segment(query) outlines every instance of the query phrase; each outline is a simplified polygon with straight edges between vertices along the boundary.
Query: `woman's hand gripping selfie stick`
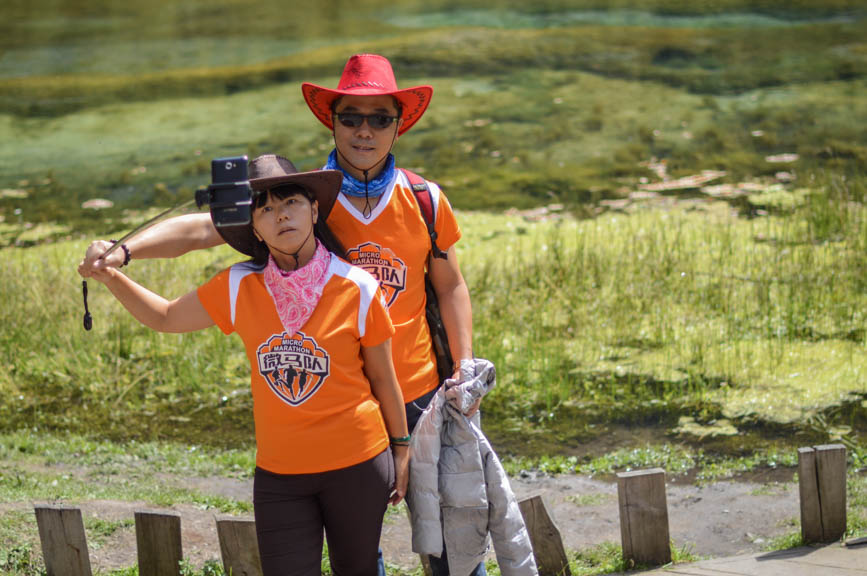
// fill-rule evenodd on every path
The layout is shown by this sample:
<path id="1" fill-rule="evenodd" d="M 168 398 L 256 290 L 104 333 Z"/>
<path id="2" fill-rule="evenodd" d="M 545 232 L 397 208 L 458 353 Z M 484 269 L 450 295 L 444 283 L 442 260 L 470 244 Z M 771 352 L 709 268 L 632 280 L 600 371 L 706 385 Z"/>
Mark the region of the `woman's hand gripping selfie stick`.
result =
<path id="1" fill-rule="evenodd" d="M 184 202 L 166 210 L 135 228 L 120 239 L 112 244 L 98 259 L 103 260 L 114 251 L 124 245 L 125 242 L 156 224 L 166 216 L 175 211 L 188 206 L 197 201 L 195 197 L 194 199 Z M 83 323 L 84 329 L 88 331 L 92 329 L 93 322 L 92 317 L 89 311 L 87 299 L 88 295 L 87 280 L 82 280 L 82 292 L 85 311 L 83 319 Z"/>

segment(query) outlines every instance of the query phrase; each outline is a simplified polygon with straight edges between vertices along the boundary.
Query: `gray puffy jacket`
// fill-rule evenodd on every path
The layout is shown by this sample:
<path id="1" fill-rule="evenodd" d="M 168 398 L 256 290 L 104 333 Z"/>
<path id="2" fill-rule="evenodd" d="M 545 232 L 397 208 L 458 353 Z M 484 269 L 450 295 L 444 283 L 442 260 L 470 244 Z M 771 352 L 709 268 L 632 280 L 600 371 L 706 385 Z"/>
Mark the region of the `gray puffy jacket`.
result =
<path id="1" fill-rule="evenodd" d="M 461 383 L 448 379 L 434 397 L 416 425 L 411 442 L 410 479 L 406 499 L 411 512 L 413 550 L 417 553 L 441 557 L 444 538 L 448 555 L 449 571 L 454 576 L 466 576 L 484 559 L 490 533 L 501 573 L 505 576 L 536 575 L 537 571 L 530 541 L 522 516 L 502 465 L 478 425 L 478 413 L 471 421 L 463 413 L 496 384 L 494 365 L 485 359 L 461 361 Z"/>

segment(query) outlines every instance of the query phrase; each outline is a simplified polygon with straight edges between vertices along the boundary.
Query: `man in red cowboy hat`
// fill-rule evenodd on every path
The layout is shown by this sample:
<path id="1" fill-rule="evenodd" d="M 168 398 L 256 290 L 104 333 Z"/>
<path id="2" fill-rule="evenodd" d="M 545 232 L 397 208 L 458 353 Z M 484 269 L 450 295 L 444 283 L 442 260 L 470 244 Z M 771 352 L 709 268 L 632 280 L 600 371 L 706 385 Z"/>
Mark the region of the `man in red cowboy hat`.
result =
<path id="1" fill-rule="evenodd" d="M 437 296 L 454 363 L 453 376 L 460 375 L 460 361 L 472 358 L 472 315 L 469 293 L 459 267 L 454 245 L 462 235 L 449 203 L 436 184 L 425 182 L 430 191 L 436 244 L 445 257 L 431 256 L 431 238 L 408 175 L 397 168 L 391 151 L 394 143 L 420 119 L 431 99 L 432 87 L 423 85 L 399 90 L 389 60 L 379 55 L 361 54 L 350 57 L 335 90 L 304 82 L 302 93 L 313 114 L 332 132 L 335 145 L 324 168 L 343 172 L 341 192 L 326 222 L 344 246 L 350 261 L 372 273 L 380 282 L 396 332 L 393 338 L 393 361 L 406 404 L 407 418 L 410 431 L 440 385 L 425 314 L 425 272 L 429 276 Z M 176 257 L 190 250 L 211 247 L 224 241 L 206 213 L 169 219 L 129 243 L 128 252 L 135 258 Z M 117 250 L 107 261 L 85 262 L 84 266 L 120 266 L 124 255 Z M 445 552 L 441 559 L 431 558 L 434 575 L 449 574 Z M 472 575 L 485 574 L 484 565 L 480 563 Z M 472 415 L 479 408 L 477 403 L 467 415 Z"/>
<path id="2" fill-rule="evenodd" d="M 395 168 L 395 160 L 391 152 L 396 140 L 416 123 L 429 105 L 433 89 L 427 85 L 398 89 L 390 62 L 380 55 L 360 54 L 349 58 L 336 90 L 303 82 L 302 93 L 311 111 L 332 133 L 335 146 L 324 168 L 342 171 L 344 176 L 341 192 L 328 220 L 328 225 L 345 246 L 350 261 L 377 276 L 388 301 L 390 316 L 396 328 L 393 350 L 395 368 L 407 405 L 407 419 L 410 431 L 438 388 L 439 380 L 431 348 L 431 338 L 425 318 L 424 274 L 427 269 L 436 293 L 455 363 L 454 376 L 459 375 L 460 360 L 472 358 L 472 315 L 469 294 L 460 270 L 454 245 L 460 237 L 460 231 L 450 205 L 436 183 L 426 182 L 432 200 L 437 249 L 445 252 L 443 259 L 431 256 L 431 239 L 407 174 Z M 441 558 L 430 557 L 432 572 L 437 576 L 450 574 L 445 549 Z M 472 576 L 485 575 L 484 563 L 479 563 Z M 478 404 L 469 413 L 477 411 Z"/>

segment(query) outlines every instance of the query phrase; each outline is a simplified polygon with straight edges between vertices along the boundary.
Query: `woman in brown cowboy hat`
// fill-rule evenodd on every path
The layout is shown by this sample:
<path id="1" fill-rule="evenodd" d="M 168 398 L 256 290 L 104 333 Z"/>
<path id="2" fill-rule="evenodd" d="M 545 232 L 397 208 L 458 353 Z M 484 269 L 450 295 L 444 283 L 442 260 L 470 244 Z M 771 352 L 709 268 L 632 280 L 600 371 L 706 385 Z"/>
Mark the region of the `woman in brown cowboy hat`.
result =
<path id="1" fill-rule="evenodd" d="M 323 223 L 333 206 L 343 176 L 337 171 L 298 172 L 287 159 L 268 154 L 250 162 L 253 211 L 250 225 L 222 228 L 226 242 L 253 259 L 230 267 L 199 288 L 171 302 L 139 286 L 115 268 L 82 268 L 82 274 L 97 278 L 143 324 L 162 332 L 188 332 L 216 325 L 225 333 L 237 332 L 243 340 L 250 363 L 257 451 L 254 484 L 254 513 L 264 575 L 307 575 L 320 574 L 323 528 L 327 538 L 332 567 L 337 574 L 371 575 L 377 571 L 377 550 L 383 518 L 388 502 L 395 504 L 405 495 L 408 475 L 408 435 L 402 398 L 391 360 L 391 337 L 394 331 L 376 279 L 327 250 L 331 240 Z M 88 258 L 103 253 L 108 244 L 96 242 L 88 250 Z"/>
<path id="2" fill-rule="evenodd" d="M 399 137 L 415 126 L 430 103 L 433 88 L 424 85 L 399 90 L 389 61 L 380 55 L 362 54 L 351 56 L 335 89 L 304 83 L 301 91 L 313 114 L 332 132 L 335 145 L 324 168 L 342 171 L 344 176 L 340 191 L 326 222 L 347 251 L 349 261 L 371 273 L 379 281 L 394 326 L 393 361 L 406 404 L 405 408 L 410 431 L 440 385 L 430 334 L 425 318 L 425 272 L 429 275 L 437 296 L 454 363 L 453 376 L 461 378 L 460 363 L 472 366 L 472 314 L 469 293 L 460 269 L 454 245 L 462 235 L 449 203 L 437 184 L 419 179 L 411 183 L 412 174 L 396 168 L 391 149 Z M 224 241 L 206 214 L 179 217 L 168 220 L 139 237 L 127 247 L 134 258 L 176 257 L 190 250 L 211 247 Z M 431 238 L 413 191 L 414 186 L 428 187 L 430 194 L 436 243 L 445 257 L 431 257 Z M 95 257 L 85 262 L 85 267 L 120 266 L 124 256 L 117 251 L 108 261 L 97 261 Z M 431 560 L 437 576 L 449 573 L 445 558 Z M 473 574 L 485 574 L 482 563 Z M 472 416 L 478 408 L 477 403 L 467 413 Z"/>

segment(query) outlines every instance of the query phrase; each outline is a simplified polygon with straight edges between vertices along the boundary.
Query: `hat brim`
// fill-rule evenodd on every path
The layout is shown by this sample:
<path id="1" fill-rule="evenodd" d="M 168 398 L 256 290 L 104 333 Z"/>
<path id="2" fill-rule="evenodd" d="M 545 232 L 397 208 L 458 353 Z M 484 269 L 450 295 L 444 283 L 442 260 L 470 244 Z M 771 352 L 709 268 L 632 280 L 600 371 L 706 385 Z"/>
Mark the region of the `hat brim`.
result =
<path id="1" fill-rule="evenodd" d="M 421 117 L 429 105 L 433 90 L 432 86 L 424 85 L 393 91 L 385 91 L 380 88 L 370 87 L 361 87 L 348 90 L 335 90 L 323 87 L 310 83 L 302 83 L 302 90 L 304 99 L 315 116 L 330 130 L 334 130 L 332 118 L 332 104 L 339 97 L 348 95 L 365 96 L 376 96 L 389 95 L 395 97 L 400 103 L 402 111 L 402 122 L 397 135 L 401 135 L 410 129 Z"/>
<path id="2" fill-rule="evenodd" d="M 343 176 L 339 170 L 317 170 L 273 177 L 253 179 L 249 181 L 254 193 L 268 190 L 282 184 L 295 184 L 310 190 L 318 203 L 318 219 L 323 222 L 327 219 L 339 193 Z M 252 220 L 249 224 L 236 226 L 217 226 L 216 230 L 225 241 L 232 247 L 242 253 L 257 259 L 263 256 L 263 245 L 253 233 Z"/>

